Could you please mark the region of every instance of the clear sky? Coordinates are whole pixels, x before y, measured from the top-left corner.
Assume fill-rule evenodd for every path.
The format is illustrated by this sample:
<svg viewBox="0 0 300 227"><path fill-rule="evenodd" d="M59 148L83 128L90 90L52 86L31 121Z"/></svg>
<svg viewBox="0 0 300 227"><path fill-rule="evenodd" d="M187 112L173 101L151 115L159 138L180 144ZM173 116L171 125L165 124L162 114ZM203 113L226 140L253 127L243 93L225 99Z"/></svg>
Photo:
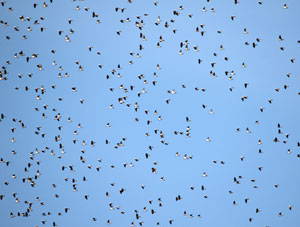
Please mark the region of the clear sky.
<svg viewBox="0 0 300 227"><path fill-rule="evenodd" d="M1 94L0 105L0 213L1 227L38 226L114 226L118 227L135 226L238 227L242 226L299 227L300 219L300 120L300 69L299 65L300 57L300 2L296 0L277 1L217 0L159 0L155 2L146 0L76 1L27 1L7 0L0 3L0 90Z"/></svg>

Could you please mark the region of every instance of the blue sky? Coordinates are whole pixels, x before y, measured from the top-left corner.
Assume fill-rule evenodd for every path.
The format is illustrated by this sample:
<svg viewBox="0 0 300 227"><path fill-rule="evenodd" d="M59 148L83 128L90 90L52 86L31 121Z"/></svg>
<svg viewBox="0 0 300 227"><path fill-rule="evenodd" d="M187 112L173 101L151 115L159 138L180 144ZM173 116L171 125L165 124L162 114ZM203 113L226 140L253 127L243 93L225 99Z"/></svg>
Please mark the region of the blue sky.
<svg viewBox="0 0 300 227"><path fill-rule="evenodd" d="M240 1L236 5L233 0L194 1L190 0L160 1L155 5L153 1L64 1L44 2L7 0L0 7L0 44L1 50L0 111L4 116L0 123L1 160L0 167L0 211L1 226L54 226L87 226L130 226L132 222L136 226L208 226L244 226L299 227L300 175L299 119L300 80L298 76L300 54L299 10L300 4L297 0L277 1ZM182 199L176 201L178 194ZM27 212L29 217L21 216Z"/></svg>

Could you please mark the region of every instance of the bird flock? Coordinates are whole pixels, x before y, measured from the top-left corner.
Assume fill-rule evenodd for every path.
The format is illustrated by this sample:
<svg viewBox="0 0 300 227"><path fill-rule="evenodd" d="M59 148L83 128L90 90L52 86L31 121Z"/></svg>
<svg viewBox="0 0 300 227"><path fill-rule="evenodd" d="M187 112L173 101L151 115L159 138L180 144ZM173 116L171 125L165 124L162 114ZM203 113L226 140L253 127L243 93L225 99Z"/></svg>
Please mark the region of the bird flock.
<svg viewBox="0 0 300 227"><path fill-rule="evenodd" d="M1 49L0 90L1 94L0 111L0 211L1 226L65 226L224 226L299 227L300 153L299 103L300 97L299 61L300 57L299 4L296 0L275 1L217 0L177 0L159 1L117 0L107 1L73 0L19 1L8 0L0 2L0 43Z"/></svg>

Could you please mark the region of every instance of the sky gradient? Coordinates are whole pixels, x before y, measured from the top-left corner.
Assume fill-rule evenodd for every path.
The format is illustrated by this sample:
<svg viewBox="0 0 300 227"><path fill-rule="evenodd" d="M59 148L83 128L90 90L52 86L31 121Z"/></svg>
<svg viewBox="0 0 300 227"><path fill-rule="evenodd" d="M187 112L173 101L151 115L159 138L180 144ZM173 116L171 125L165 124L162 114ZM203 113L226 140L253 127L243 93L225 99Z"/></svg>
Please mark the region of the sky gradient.
<svg viewBox="0 0 300 227"><path fill-rule="evenodd" d="M279 1L211 0L122 1L60 1L44 2L7 0L0 5L0 40L1 54L0 93L0 136L0 217L3 227L32 226L117 226L169 226L182 227L207 226L298 227L300 222L300 130L299 125L300 105L300 45L299 16L300 2L296 0Z"/></svg>

